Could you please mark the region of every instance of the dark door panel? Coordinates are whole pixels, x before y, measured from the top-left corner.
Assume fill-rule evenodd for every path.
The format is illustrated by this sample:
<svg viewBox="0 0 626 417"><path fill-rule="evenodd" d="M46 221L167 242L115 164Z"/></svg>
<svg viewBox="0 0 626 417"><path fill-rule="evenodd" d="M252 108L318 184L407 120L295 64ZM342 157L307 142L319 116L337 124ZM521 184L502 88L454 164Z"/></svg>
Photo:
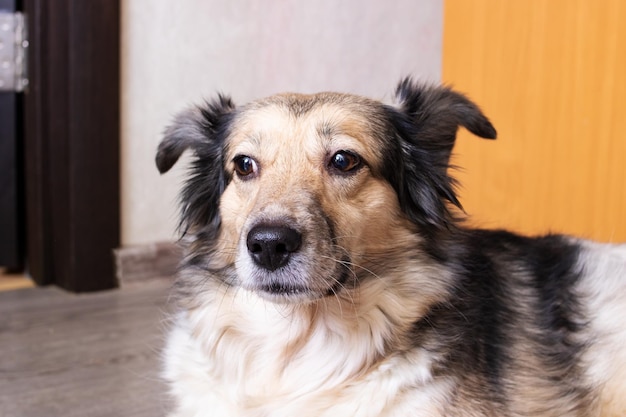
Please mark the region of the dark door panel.
<svg viewBox="0 0 626 417"><path fill-rule="evenodd" d="M29 28L29 87L24 96L24 134L27 258L29 272L38 284L55 284L75 292L101 290L116 286L113 252L119 245L120 226L119 171L119 0L24 0L24 8Z"/></svg>
<svg viewBox="0 0 626 417"><path fill-rule="evenodd" d="M0 91L0 266L13 270L22 270L24 260L23 247L23 204L22 161L20 129L21 123L21 98L18 93L10 91ZM14 12L16 8L16 0L0 0L0 12ZM4 45L4 53L9 45Z"/></svg>

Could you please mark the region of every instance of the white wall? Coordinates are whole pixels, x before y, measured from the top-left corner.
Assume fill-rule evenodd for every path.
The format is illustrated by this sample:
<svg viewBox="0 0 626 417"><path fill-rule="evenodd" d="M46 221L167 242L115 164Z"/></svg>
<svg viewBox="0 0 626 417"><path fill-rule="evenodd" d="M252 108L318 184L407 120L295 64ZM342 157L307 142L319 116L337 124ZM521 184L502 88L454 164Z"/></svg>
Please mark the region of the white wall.
<svg viewBox="0 0 626 417"><path fill-rule="evenodd" d="M287 0L123 0L122 5L122 156L122 244L127 245L174 239L176 222L176 193L184 174L184 164L180 163L169 173L160 178L154 164L154 157L161 133L176 112L219 91L230 94L237 103L283 91L313 92L327 90L351 92L379 98L388 98L400 76L411 74L421 79L440 80L443 0L324 0L309 1Z"/></svg>

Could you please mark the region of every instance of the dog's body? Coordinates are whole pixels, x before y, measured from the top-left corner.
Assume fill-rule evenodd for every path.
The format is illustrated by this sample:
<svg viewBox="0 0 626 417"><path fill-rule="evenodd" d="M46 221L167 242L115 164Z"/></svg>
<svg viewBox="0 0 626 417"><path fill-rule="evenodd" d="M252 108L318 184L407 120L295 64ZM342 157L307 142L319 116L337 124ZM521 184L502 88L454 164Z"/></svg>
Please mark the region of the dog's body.
<svg viewBox="0 0 626 417"><path fill-rule="evenodd" d="M177 402L174 417L444 416L626 416L626 246L603 245L562 236L527 238L503 231L470 230L462 226L451 206L458 204L448 172L449 159L459 124L481 137L495 138L495 130L474 104L447 88L419 86L406 79L397 89L398 105L389 106L361 97L331 93L312 95L277 95L236 109L227 97L181 114L167 132L156 159L160 172L168 171L187 147L195 152L193 172L182 195L182 224L187 255L175 288L179 307L165 352L166 374Z"/></svg>

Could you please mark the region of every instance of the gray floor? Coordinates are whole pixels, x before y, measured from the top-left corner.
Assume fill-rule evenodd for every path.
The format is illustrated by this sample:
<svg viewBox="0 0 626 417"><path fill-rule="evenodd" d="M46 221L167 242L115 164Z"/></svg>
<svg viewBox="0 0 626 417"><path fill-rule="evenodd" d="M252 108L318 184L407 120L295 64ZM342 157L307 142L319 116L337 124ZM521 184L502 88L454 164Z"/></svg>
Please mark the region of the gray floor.
<svg viewBox="0 0 626 417"><path fill-rule="evenodd" d="M74 295L52 287L0 292L0 417L78 417L115 416L160 417L166 414L167 403L164 387L158 376L160 370L159 355L166 326L164 322L169 283L166 279L125 289L92 294Z"/></svg>

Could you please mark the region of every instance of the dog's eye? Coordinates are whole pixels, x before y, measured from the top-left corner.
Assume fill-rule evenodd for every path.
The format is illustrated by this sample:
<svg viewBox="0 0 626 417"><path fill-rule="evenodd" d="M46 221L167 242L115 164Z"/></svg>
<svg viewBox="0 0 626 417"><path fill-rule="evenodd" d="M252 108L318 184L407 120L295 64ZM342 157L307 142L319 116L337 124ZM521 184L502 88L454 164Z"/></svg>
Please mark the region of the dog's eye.
<svg viewBox="0 0 626 417"><path fill-rule="evenodd" d="M331 168L342 173L349 173L357 170L361 165L361 160L359 156L351 152L342 150L337 152L330 158L329 165Z"/></svg>
<svg viewBox="0 0 626 417"><path fill-rule="evenodd" d="M233 161L235 166L235 170L237 174L241 177L248 177L252 175L257 172L257 163L250 157L243 155L235 157Z"/></svg>

